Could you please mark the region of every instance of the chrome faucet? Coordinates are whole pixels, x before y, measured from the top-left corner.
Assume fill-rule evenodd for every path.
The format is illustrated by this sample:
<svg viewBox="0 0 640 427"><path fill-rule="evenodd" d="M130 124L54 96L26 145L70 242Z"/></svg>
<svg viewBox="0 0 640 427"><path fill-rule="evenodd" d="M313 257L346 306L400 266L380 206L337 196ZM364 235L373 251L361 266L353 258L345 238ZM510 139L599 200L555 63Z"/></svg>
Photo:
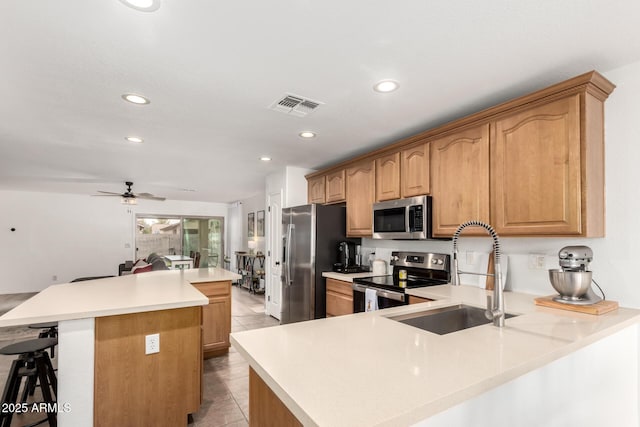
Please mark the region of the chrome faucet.
<svg viewBox="0 0 640 427"><path fill-rule="evenodd" d="M488 319L493 321L494 326L503 327L505 323L505 315L500 260L500 244L498 236L494 229L490 225L483 222L474 220L466 222L460 225L453 235L453 265L454 273L452 277L452 285L459 286L460 282L459 274L476 274L472 273L460 272L458 265L458 250L457 243L459 236L463 229L470 226L477 226L483 228L489 233L493 240L494 258L494 292L493 305L491 296L487 294L487 308L485 315Z"/></svg>

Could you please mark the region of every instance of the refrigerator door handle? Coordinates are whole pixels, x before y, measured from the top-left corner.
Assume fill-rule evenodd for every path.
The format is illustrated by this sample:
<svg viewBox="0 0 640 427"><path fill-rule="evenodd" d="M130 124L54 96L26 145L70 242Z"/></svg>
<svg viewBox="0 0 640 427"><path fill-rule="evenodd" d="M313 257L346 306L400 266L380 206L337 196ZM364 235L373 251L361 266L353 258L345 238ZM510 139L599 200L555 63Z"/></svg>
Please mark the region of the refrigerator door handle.
<svg viewBox="0 0 640 427"><path fill-rule="evenodd" d="M290 287L293 283L291 273L291 253L294 245L292 240L293 236L294 224L288 224L287 229L287 238L285 263L286 265L285 269L286 273L286 281L285 285Z"/></svg>

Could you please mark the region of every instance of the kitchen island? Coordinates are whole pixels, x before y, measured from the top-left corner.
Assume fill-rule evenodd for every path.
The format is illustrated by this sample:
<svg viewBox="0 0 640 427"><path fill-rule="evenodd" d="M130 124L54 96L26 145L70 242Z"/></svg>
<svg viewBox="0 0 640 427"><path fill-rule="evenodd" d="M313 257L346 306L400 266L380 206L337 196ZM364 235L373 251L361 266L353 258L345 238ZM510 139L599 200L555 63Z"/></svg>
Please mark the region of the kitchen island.
<svg viewBox="0 0 640 427"><path fill-rule="evenodd" d="M435 301L374 312L349 315L231 334L232 345L248 360L251 370L250 388L267 389L295 420L303 425L334 426L398 426L407 425L442 426L461 425L488 426L517 425L521 426L556 425L597 426L601 425L638 426L638 326L640 311L622 308L608 314L597 316L539 307L534 304L534 295L505 292L506 311L519 316L507 319L505 327L501 329L489 324L444 335L438 335L400 323L387 317L462 303L484 308L488 291L473 287L444 285L410 290L410 294ZM250 419L252 424L272 412L272 408L262 408L250 398Z"/></svg>
<svg viewBox="0 0 640 427"><path fill-rule="evenodd" d="M166 426L187 425L187 414L197 411L200 406L203 344L202 333L203 306L210 306L210 300L193 286L221 283L229 284L240 275L217 268L176 271L161 271L56 285L49 287L17 307L0 317L0 326L10 326L57 321L59 332L57 404L68 404L69 411L58 413L58 425L63 426L76 426L149 425ZM159 352L146 355L145 336L158 334Z"/></svg>

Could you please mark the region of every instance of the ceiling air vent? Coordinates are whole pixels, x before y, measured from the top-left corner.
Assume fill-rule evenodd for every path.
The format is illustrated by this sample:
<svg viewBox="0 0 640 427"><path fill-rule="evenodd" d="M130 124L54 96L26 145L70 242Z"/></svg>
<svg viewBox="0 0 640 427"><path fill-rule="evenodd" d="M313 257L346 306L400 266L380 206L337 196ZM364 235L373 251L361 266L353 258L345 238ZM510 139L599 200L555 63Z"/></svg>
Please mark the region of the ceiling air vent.
<svg viewBox="0 0 640 427"><path fill-rule="evenodd" d="M319 106L323 104L322 102L314 101L307 98L296 95L287 94L282 98L276 101L271 105L269 107L270 109L292 115L298 117L304 117L316 110Z"/></svg>

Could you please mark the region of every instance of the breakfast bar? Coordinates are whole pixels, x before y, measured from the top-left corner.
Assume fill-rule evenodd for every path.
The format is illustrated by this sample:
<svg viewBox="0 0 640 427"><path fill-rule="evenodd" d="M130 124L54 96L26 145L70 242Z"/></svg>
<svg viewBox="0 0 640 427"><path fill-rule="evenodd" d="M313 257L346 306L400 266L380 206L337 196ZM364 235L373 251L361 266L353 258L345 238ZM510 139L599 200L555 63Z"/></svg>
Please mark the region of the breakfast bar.
<svg viewBox="0 0 640 427"><path fill-rule="evenodd" d="M507 425L533 426L546 425L552 420L558 425L596 426L601 425L634 426L638 425L638 327L640 311L624 308L599 316L535 306L534 300L537 296L505 291L506 312L516 316L507 319L504 329L489 324L440 335L400 323L392 317L460 304L484 308L489 292L477 287L443 285L409 290L409 294L434 301L382 310L298 323L263 330L232 333L232 345L250 362L250 395L256 389L268 390L295 422L311 426L399 426L410 425L433 426L464 425L484 426ZM250 418L259 424L256 418L272 410L250 400ZM539 384L549 384L541 393Z"/></svg>
<svg viewBox="0 0 640 427"><path fill-rule="evenodd" d="M161 426L187 425L187 414L197 411L200 405L203 345L202 318L202 306L210 305L210 298L202 294L194 285L222 283L230 287L230 282L240 277L236 274L218 268L160 271L56 285L49 287L1 317L0 326L12 326L57 321L59 333L57 405L66 409L58 412L58 426L156 425ZM145 345L149 336L157 336L156 349Z"/></svg>

